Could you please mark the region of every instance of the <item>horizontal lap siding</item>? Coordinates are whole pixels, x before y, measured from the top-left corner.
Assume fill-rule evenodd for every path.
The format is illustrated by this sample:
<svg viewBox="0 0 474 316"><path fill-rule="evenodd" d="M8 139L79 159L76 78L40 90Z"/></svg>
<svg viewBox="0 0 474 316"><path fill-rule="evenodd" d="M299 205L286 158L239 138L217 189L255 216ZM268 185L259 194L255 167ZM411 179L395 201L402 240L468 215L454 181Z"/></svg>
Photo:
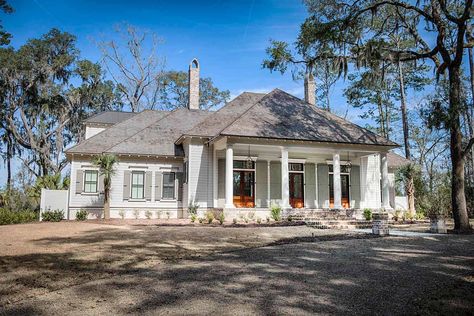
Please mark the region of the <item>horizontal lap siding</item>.
<svg viewBox="0 0 474 316"><path fill-rule="evenodd" d="M165 201L161 200L155 201L155 181L157 172L161 172L170 170L173 172L183 172L182 162L156 161L127 161L122 158L117 165L115 174L112 178L111 195L111 199L110 204L111 208L129 209L130 210L140 208L174 209L182 207L182 203L178 201ZM151 199L146 201L131 201L123 198L124 175L125 171L134 171L132 170L143 171L148 175L152 174L151 185ZM76 160L71 163L71 183L69 205L70 208L86 208L103 207L103 201L96 196L92 196L83 194L76 194L76 174L78 169L85 165L92 165L88 160L78 161Z"/></svg>
<svg viewBox="0 0 474 316"><path fill-rule="evenodd" d="M212 192L213 194L212 167L212 154L211 147L204 145L202 142L194 141L188 145L189 158L189 169L188 196L189 202L195 201L202 208L212 207L213 203Z"/></svg>

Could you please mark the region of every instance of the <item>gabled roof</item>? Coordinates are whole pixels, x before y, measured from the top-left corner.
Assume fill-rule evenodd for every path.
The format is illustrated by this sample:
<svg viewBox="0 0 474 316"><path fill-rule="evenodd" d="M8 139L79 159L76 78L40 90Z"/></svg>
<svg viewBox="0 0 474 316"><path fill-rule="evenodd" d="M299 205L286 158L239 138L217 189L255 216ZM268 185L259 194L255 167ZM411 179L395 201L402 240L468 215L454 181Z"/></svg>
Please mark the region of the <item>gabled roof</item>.
<svg viewBox="0 0 474 316"><path fill-rule="evenodd" d="M105 111L103 112L102 112L92 116L84 121L84 124L88 124L92 123L97 124L114 125L115 124L123 121L135 115L137 113L129 112L109 111Z"/></svg>
<svg viewBox="0 0 474 316"><path fill-rule="evenodd" d="M253 105L249 106L235 119L218 133L211 133L207 136L215 137L219 135L295 140L372 145L380 145L397 147L398 145L368 130L312 105L279 89L276 89L256 101Z"/></svg>
<svg viewBox="0 0 474 316"><path fill-rule="evenodd" d="M128 119L114 125L71 148L66 151L67 154L98 154L105 153L139 155L176 156L184 156L183 147L175 144L175 140L179 138L186 130L199 123L208 116L211 112L199 110L179 109L172 111L158 111L146 110L133 116Z"/></svg>
<svg viewBox="0 0 474 316"><path fill-rule="evenodd" d="M175 145L175 141L190 128L198 124L212 113L207 111L199 110L179 109L168 113L169 114L144 128L132 136L126 139L114 146L106 149L104 152L118 154L124 154L139 155L141 154L163 156L184 156L184 152L181 145Z"/></svg>

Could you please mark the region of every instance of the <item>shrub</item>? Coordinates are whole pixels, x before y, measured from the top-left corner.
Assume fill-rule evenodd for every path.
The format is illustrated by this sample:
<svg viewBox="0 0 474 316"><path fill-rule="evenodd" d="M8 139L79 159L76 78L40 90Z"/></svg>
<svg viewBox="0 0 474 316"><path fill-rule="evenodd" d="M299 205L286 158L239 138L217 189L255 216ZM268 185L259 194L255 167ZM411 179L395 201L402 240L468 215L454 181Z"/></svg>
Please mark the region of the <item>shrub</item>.
<svg viewBox="0 0 474 316"><path fill-rule="evenodd" d="M268 215L266 218L266 222L269 223L270 222L270 218Z"/></svg>
<svg viewBox="0 0 474 316"><path fill-rule="evenodd" d="M247 223L249 222L249 218L245 217L244 218L244 222Z"/></svg>
<svg viewBox="0 0 474 316"><path fill-rule="evenodd" d="M293 219L292 215L290 215L287 217L287 221L291 222Z"/></svg>
<svg viewBox="0 0 474 316"><path fill-rule="evenodd" d="M197 217L197 215L195 214L191 214L191 222L194 223L196 221Z"/></svg>
<svg viewBox="0 0 474 316"><path fill-rule="evenodd" d="M233 223L234 225L237 224L238 220L237 222L237 218L233 218Z"/></svg>
<svg viewBox="0 0 474 316"><path fill-rule="evenodd" d="M401 211L400 210L396 210L393 215L392 218L394 221L398 221L400 218Z"/></svg>
<svg viewBox="0 0 474 316"><path fill-rule="evenodd" d="M208 224L211 224L214 219L214 214L212 212L208 211L206 213L206 217Z"/></svg>
<svg viewBox="0 0 474 316"><path fill-rule="evenodd" d="M170 218L170 212L168 211L167 210L166 214L168 221Z"/></svg>
<svg viewBox="0 0 474 316"><path fill-rule="evenodd" d="M414 218L414 214L408 211L404 213L403 219L406 221L412 221Z"/></svg>
<svg viewBox="0 0 474 316"><path fill-rule="evenodd" d="M157 219L161 219L162 210L161 212L161 210L157 210L156 212L155 210L155 214L157 218Z"/></svg>
<svg viewBox="0 0 474 316"><path fill-rule="evenodd" d="M42 213L42 220L45 221L54 222L58 222L64 219L64 212L60 210L52 210L54 211L49 210Z"/></svg>
<svg viewBox="0 0 474 316"><path fill-rule="evenodd" d="M421 220L425 219L426 216L425 216L424 212L420 211L416 211L415 216L416 220Z"/></svg>
<svg viewBox="0 0 474 316"><path fill-rule="evenodd" d="M17 224L21 223L25 223L35 221L38 219L37 213L32 211L24 210L26 211L15 211L3 209L0 209L0 225Z"/></svg>
<svg viewBox="0 0 474 316"><path fill-rule="evenodd" d="M367 208L363 210L363 215L366 220L369 221L372 219L372 211L369 209Z"/></svg>
<svg viewBox="0 0 474 316"><path fill-rule="evenodd" d="M138 219L139 217L139 210L135 209L134 212L135 219Z"/></svg>
<svg viewBox="0 0 474 316"><path fill-rule="evenodd" d="M261 220L262 221L260 217L257 217L257 223L260 224L261 224Z"/></svg>
<svg viewBox="0 0 474 316"><path fill-rule="evenodd" d="M152 212L148 210L145 212L145 215L147 219L151 219L152 217Z"/></svg>
<svg viewBox="0 0 474 316"><path fill-rule="evenodd" d="M197 213L199 206L198 204L191 202L190 202L188 206L188 212L191 216L192 214L197 215Z"/></svg>
<svg viewBox="0 0 474 316"><path fill-rule="evenodd" d="M255 217L255 213L254 211L250 211L249 213L248 211L248 216L249 220L253 221Z"/></svg>
<svg viewBox="0 0 474 316"><path fill-rule="evenodd" d="M127 213L123 210L120 210L119 213L119 217L120 215L121 219L124 219L126 214Z"/></svg>
<svg viewBox="0 0 474 316"><path fill-rule="evenodd" d="M77 212L76 213L76 220L79 221L83 221L87 219L88 214L86 210L82 209Z"/></svg>
<svg viewBox="0 0 474 316"><path fill-rule="evenodd" d="M222 211L219 216L219 223L222 225L225 219L224 213Z"/></svg>
<svg viewBox="0 0 474 316"><path fill-rule="evenodd" d="M204 222L204 218L200 217L198 219L199 223L203 224L202 223Z"/></svg>
<svg viewBox="0 0 474 316"><path fill-rule="evenodd" d="M272 206L271 211L271 217L276 221L280 221L281 219L281 211L282 211L281 207L277 206Z"/></svg>

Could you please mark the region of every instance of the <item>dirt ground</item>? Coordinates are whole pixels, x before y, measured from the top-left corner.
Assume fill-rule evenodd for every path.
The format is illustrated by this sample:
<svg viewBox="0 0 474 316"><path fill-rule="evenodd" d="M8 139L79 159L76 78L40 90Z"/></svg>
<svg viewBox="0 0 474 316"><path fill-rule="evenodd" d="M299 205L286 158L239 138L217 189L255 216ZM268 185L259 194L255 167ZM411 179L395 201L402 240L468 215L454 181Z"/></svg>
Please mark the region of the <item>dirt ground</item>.
<svg viewBox="0 0 474 316"><path fill-rule="evenodd" d="M61 222L0 226L0 314L72 315L99 314L309 314L317 313L332 314L474 314L474 236L440 236L412 238L398 237L375 238L369 235L338 231L312 229L304 226L282 227L256 227L234 228L229 227L149 226L122 224L105 224L98 222Z"/></svg>

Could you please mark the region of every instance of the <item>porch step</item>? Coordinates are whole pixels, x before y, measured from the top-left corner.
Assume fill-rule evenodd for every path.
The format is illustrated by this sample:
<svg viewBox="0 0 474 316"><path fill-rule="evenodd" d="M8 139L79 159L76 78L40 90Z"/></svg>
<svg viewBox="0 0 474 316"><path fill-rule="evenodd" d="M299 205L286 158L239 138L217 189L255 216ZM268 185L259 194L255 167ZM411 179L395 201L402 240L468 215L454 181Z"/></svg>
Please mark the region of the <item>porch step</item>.
<svg viewBox="0 0 474 316"><path fill-rule="evenodd" d="M341 220L305 220L306 225L312 227L319 229L340 229L344 230L351 229L361 229L368 228L372 227L372 222L363 220L345 219Z"/></svg>

